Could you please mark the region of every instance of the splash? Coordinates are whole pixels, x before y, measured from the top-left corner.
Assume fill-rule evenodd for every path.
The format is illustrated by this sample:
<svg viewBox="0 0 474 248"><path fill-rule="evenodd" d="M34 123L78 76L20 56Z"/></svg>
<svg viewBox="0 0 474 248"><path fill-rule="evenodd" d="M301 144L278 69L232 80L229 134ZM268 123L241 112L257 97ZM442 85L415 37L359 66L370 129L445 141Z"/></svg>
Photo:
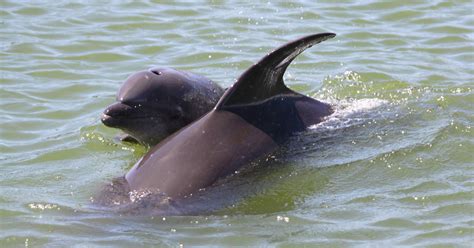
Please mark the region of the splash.
<svg viewBox="0 0 474 248"><path fill-rule="evenodd" d="M386 100L374 98L372 99L366 98L362 99L344 100L340 101L336 104L333 104L335 112L331 115L324 121L315 125L310 126L309 129L318 131L323 130L331 130L345 128L355 125L363 123L376 118L383 114L382 108L390 103Z"/></svg>

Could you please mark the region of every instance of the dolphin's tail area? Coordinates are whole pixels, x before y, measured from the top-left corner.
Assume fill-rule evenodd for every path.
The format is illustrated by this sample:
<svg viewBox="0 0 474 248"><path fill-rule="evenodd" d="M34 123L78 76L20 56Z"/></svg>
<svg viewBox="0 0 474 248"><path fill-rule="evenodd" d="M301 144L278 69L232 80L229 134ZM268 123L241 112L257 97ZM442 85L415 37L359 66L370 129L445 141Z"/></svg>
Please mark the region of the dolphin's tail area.
<svg viewBox="0 0 474 248"><path fill-rule="evenodd" d="M257 63L244 72L237 81L220 99L216 106L216 110L224 108L228 106L242 105L260 102L277 95L288 93L292 93L292 91L286 87L283 81L283 76L290 63L300 54L309 47L336 36L334 33L320 33L303 37L288 43L278 48L264 57Z"/></svg>

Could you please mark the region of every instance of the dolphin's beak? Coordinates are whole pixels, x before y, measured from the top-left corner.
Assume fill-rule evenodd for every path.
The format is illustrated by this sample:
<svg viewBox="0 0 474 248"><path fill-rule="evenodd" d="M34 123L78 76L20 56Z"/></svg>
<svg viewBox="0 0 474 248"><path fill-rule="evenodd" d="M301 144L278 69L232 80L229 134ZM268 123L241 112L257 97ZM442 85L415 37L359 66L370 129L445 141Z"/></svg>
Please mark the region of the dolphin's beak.
<svg viewBox="0 0 474 248"><path fill-rule="evenodd" d="M104 113L101 116L101 121L105 126L112 127L114 126L113 123L114 122L112 117Z"/></svg>
<svg viewBox="0 0 474 248"><path fill-rule="evenodd" d="M105 109L101 117L101 120L103 124L109 127L117 127L122 122L120 121L126 118L129 117L133 109L131 106L124 104L120 102L116 102Z"/></svg>

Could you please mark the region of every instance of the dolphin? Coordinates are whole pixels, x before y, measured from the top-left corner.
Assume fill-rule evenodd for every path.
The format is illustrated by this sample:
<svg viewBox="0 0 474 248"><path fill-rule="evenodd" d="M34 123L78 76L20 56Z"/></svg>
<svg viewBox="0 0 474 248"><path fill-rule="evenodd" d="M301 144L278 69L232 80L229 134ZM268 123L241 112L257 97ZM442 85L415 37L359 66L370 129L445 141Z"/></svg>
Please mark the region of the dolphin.
<svg viewBox="0 0 474 248"><path fill-rule="evenodd" d="M107 126L123 130L128 135L121 138L125 141L135 141L151 147L171 134L196 120L211 110L225 91L218 85L205 77L195 74L170 68L162 68L157 67L135 73L128 77L119 90L116 97L116 101L105 109L100 120Z"/></svg>
<svg viewBox="0 0 474 248"><path fill-rule="evenodd" d="M306 36L283 45L265 56L241 75L232 87L227 90L212 110L191 124L169 136L154 147L134 165L124 178L125 187L133 195L145 196L151 193L163 194L172 199L185 198L211 185L219 179L231 174L254 161L261 159L275 151L293 135L304 130L309 126L323 121L325 117L333 113L331 106L327 104L293 91L286 87L283 80L283 76L287 68L294 59L306 49L328 39L336 36L332 33L321 33Z"/></svg>

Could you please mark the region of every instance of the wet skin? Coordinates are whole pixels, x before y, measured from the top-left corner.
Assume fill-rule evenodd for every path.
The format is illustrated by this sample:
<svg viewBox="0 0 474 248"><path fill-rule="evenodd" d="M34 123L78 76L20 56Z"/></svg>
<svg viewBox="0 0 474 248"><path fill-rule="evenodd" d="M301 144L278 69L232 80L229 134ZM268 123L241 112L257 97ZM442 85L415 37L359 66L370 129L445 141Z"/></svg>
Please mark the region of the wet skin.
<svg viewBox="0 0 474 248"><path fill-rule="evenodd" d="M283 76L286 69L296 56L313 45L335 36L332 32L307 36L288 43L282 46L264 57L256 64L243 73L235 84L225 92L215 107L201 118L165 139L148 152L125 176L125 188L131 192L141 192L145 194L159 193L175 199L183 198L213 184L218 179L226 176L248 164L271 153L287 141L291 135L305 130L308 126L317 124L333 112L329 105L290 90L284 85Z"/></svg>
<svg viewBox="0 0 474 248"><path fill-rule="evenodd" d="M212 109L224 92L222 88L210 80L202 76L169 68L152 68L152 69L135 73L128 78L121 87L116 98L116 102L107 107L102 114L101 120L106 126L120 129L129 135L122 137L123 141L135 141L149 146L153 146L176 131L198 119Z"/></svg>

